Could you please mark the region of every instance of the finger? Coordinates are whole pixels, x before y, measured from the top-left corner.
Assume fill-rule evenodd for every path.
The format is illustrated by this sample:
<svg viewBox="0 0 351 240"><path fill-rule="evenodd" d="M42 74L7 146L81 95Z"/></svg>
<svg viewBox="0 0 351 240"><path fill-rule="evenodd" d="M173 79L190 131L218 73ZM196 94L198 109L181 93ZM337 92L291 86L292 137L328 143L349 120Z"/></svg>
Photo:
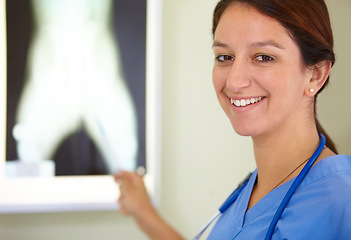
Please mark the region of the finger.
<svg viewBox="0 0 351 240"><path fill-rule="evenodd" d="M120 212L124 215L126 215L126 216L131 214L129 210L128 212L128 210L125 203L125 199L122 197L121 196L118 200L119 208Z"/></svg>
<svg viewBox="0 0 351 240"><path fill-rule="evenodd" d="M113 175L114 179L116 183L120 184L124 181L123 180L125 177L124 171L120 171L114 174Z"/></svg>
<svg viewBox="0 0 351 240"><path fill-rule="evenodd" d="M133 184L134 180L133 179L133 174L132 172L122 171L114 175L115 182L120 186L125 185L129 186Z"/></svg>
<svg viewBox="0 0 351 240"><path fill-rule="evenodd" d="M128 216L130 215L129 211L125 210L124 208L120 208L120 211L123 215Z"/></svg>
<svg viewBox="0 0 351 240"><path fill-rule="evenodd" d="M135 172L128 172L125 176L128 182L134 185L138 185L143 182L143 176L142 176Z"/></svg>
<svg viewBox="0 0 351 240"><path fill-rule="evenodd" d="M132 186L139 185L143 182L143 178L141 176L134 172L130 172L124 171L122 173L117 176L117 181L128 186Z"/></svg>

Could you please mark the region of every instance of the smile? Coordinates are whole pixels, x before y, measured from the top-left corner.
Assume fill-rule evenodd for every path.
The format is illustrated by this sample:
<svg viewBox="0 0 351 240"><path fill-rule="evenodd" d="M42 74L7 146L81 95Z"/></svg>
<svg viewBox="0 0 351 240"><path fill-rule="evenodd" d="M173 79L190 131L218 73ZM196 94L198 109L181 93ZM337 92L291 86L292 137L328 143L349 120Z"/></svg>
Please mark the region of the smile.
<svg viewBox="0 0 351 240"><path fill-rule="evenodd" d="M257 102L261 101L262 97L258 97L256 98L243 99L239 100L229 99L231 100L231 104L232 104L238 107L242 107L247 106L251 104L257 103Z"/></svg>

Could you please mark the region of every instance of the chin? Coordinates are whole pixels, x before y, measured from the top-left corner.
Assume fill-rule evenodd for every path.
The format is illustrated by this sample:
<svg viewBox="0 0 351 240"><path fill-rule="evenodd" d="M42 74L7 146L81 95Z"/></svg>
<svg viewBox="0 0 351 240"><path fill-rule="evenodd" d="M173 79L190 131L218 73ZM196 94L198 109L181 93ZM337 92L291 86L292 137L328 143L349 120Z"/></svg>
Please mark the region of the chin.
<svg viewBox="0 0 351 240"><path fill-rule="evenodd" d="M252 136L253 134L252 128L248 127L248 128L239 127L235 125L232 124L232 126L234 130L238 135L243 136Z"/></svg>
<svg viewBox="0 0 351 240"><path fill-rule="evenodd" d="M234 130L238 135L242 136L246 136L250 137L254 135L247 131L243 131L235 130L234 128Z"/></svg>
<svg viewBox="0 0 351 240"><path fill-rule="evenodd" d="M259 132L257 128L254 125L250 124L243 124L233 123L232 121L232 126L234 130L238 135L243 136L254 136L258 134L259 134Z"/></svg>

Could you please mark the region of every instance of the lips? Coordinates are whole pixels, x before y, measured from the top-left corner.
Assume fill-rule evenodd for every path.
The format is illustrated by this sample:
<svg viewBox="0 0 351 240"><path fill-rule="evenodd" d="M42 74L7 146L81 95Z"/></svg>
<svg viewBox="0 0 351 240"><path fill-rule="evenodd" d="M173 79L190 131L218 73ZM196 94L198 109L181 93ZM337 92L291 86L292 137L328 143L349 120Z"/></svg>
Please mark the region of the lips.
<svg viewBox="0 0 351 240"><path fill-rule="evenodd" d="M240 99L234 99L230 98L231 104L236 106L237 107L244 107L249 105L254 104L262 100L262 97L256 97L256 98Z"/></svg>

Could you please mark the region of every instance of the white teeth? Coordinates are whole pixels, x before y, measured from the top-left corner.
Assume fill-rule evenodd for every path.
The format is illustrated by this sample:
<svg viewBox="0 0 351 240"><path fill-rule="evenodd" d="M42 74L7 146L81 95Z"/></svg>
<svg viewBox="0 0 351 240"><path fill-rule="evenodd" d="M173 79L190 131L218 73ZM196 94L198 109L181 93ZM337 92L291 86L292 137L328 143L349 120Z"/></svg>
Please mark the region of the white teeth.
<svg viewBox="0 0 351 240"><path fill-rule="evenodd" d="M237 100L231 99L231 104L232 104L238 107L242 107L252 104L256 103L262 100L262 97L257 97L259 98L255 98L245 99Z"/></svg>

